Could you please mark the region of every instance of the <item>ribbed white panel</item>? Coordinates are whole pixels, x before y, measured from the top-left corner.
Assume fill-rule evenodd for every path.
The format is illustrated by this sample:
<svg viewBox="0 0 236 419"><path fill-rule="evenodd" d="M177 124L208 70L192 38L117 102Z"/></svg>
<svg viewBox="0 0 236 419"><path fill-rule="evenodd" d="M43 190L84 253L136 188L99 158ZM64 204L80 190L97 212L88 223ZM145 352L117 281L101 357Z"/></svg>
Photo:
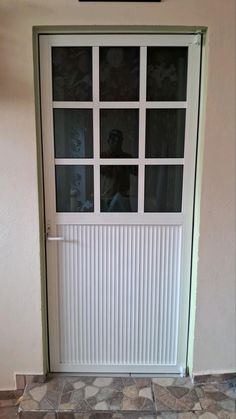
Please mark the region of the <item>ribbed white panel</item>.
<svg viewBox="0 0 236 419"><path fill-rule="evenodd" d="M181 242L182 226L106 225L59 225L57 234L64 237L66 241L58 243L59 283L60 347L60 362L68 364L95 365L103 364L108 365L175 365L177 361L177 343L179 308Z"/></svg>

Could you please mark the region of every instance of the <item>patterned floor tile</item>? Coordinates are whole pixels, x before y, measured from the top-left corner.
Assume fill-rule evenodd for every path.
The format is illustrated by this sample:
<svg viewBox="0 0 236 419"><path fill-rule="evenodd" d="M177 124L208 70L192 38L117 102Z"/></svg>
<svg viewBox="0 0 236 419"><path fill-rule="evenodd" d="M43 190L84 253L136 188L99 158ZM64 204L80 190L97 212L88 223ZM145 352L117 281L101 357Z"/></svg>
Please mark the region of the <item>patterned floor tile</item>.
<svg viewBox="0 0 236 419"><path fill-rule="evenodd" d="M42 412L24 412L24 411L20 413L20 419L57 419L56 413Z"/></svg>
<svg viewBox="0 0 236 419"><path fill-rule="evenodd" d="M122 378L100 377L75 377L55 376L48 379L46 383L35 383L27 385L20 408L20 418L25 419L236 419L236 384L234 380L229 380L219 383L209 383L193 385L189 378L139 378L128 377ZM17 418L17 409L14 405L17 400L4 399L5 393L0 394L0 419L10 419Z"/></svg>
<svg viewBox="0 0 236 419"><path fill-rule="evenodd" d="M4 407L0 408L0 419L19 419L18 412L18 407Z"/></svg>
<svg viewBox="0 0 236 419"><path fill-rule="evenodd" d="M200 412L180 412L182 413L172 412L174 413L168 412L164 413L164 412L159 415L158 415L156 419L222 419L220 418L227 419L236 419L236 415L231 413L228 415L224 416L218 415L208 411L202 411Z"/></svg>
<svg viewBox="0 0 236 419"><path fill-rule="evenodd" d="M23 390L10 390L8 391L0 391L0 400L16 400L23 395Z"/></svg>
<svg viewBox="0 0 236 419"><path fill-rule="evenodd" d="M209 411L223 419L231 418L234 414L236 419L236 390L234 384L231 382L224 382L226 383L212 384L205 384L207 385L197 387L196 389L202 409Z"/></svg>
<svg viewBox="0 0 236 419"><path fill-rule="evenodd" d="M199 400L198 395L190 379L182 378L160 378L151 380L152 381L156 407L157 412L174 411L178 412L185 411L198 410L202 410Z"/></svg>
<svg viewBox="0 0 236 419"><path fill-rule="evenodd" d="M20 405L20 411L52 411L58 408L60 398L63 386L63 379L57 378L49 378L46 383L42 384L36 383L27 385L24 392L22 401Z"/></svg>
<svg viewBox="0 0 236 419"><path fill-rule="evenodd" d="M15 407L16 405L16 400L14 399L10 399L6 400L0 400L0 408L5 407Z"/></svg>
<svg viewBox="0 0 236 419"><path fill-rule="evenodd" d="M140 411L153 412L155 408L153 399L150 379L134 378L89 377L70 377L65 382L59 407L59 410L90 411Z"/></svg>
<svg viewBox="0 0 236 419"><path fill-rule="evenodd" d="M59 411L58 415L58 419L156 419L156 416L151 415L147 415L133 412L131 413L110 413L106 412L100 413L92 413L88 414L76 413L68 412L64 413Z"/></svg>
<svg viewBox="0 0 236 419"><path fill-rule="evenodd" d="M57 418L56 413L48 412L28 412L22 411L24 412L20 412L20 418L23 419L55 419Z"/></svg>

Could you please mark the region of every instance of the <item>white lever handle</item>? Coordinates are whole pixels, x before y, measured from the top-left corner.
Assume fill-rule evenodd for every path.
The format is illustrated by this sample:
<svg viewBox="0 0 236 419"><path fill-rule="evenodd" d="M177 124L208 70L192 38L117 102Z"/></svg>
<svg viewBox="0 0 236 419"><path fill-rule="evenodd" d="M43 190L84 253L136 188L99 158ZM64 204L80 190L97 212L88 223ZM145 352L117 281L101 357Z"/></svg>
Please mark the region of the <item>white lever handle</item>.
<svg viewBox="0 0 236 419"><path fill-rule="evenodd" d="M60 237L54 236L55 237L51 236L47 236L47 240L50 241L63 241L64 239L64 237Z"/></svg>

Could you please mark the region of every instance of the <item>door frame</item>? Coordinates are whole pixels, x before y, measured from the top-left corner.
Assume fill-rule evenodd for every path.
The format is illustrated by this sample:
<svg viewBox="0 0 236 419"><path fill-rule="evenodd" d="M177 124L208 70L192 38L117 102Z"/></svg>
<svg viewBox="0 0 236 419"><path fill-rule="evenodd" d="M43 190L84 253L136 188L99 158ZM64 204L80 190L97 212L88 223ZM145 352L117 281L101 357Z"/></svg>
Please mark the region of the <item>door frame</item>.
<svg viewBox="0 0 236 419"><path fill-rule="evenodd" d="M144 26L139 27L135 26L97 26L96 29L92 26L82 26L78 27L33 27L33 34L34 73L35 85L35 98L36 120L37 153L38 183L39 209L40 256L41 276L42 325L42 337L44 352L44 372L51 371L49 349L48 322L48 308L46 258L46 248L45 233L46 229L45 220L45 207L44 186L43 163L42 140L41 103L39 64L40 64L39 55L39 35L54 34L66 35L71 33L76 34L100 34L105 33L120 34L142 34L183 35L195 35L195 42L198 43L202 41L206 31L206 27L193 27L186 29L186 27L172 28L168 27ZM191 256L190 277L189 287L187 299L191 305L195 305L195 301L191 301L191 289L193 256L193 242L195 242L195 247L198 246L198 230L194 229L195 219L195 201L196 175L198 167L198 141L199 133L197 133L196 148L195 153L196 159L194 185L193 210L192 223L191 227L193 231L192 238L192 245L190 250ZM188 360L189 332L188 334L187 351L186 364L180 372L184 375L188 367ZM197 108L198 118L199 120L200 99ZM201 79L199 82L199 98L201 91ZM190 320L189 315L187 321L189 330ZM201 49L201 57L202 55L202 47ZM201 72L201 64L200 66L200 74Z"/></svg>

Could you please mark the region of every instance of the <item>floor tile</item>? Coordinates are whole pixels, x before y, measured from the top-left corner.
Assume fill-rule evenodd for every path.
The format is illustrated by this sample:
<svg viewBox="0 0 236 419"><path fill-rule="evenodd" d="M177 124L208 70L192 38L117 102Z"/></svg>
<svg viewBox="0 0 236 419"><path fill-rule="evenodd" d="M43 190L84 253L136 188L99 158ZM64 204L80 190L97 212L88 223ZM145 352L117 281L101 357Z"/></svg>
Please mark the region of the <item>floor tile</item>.
<svg viewBox="0 0 236 419"><path fill-rule="evenodd" d="M218 383L193 384L189 378L143 378L125 377L121 378L113 377L51 376L44 384L33 383L26 386L20 409L20 418L25 419L236 419L236 384L233 379ZM13 406L17 402L15 392L14 399L8 399L10 391L0 396L0 419L10 419L17 418L17 408ZM7 393L8 398L4 399Z"/></svg>
<svg viewBox="0 0 236 419"><path fill-rule="evenodd" d="M0 410L0 419L19 419L18 412L18 407L1 407Z"/></svg>
<svg viewBox="0 0 236 419"><path fill-rule="evenodd" d="M233 413L227 414L222 416L221 414L213 414L212 412L206 411L203 411L199 412L183 412L179 413L175 412L175 413L168 412L164 413L164 412L159 415L158 415L156 419L236 419L236 417L235 413L231 414Z"/></svg>
<svg viewBox="0 0 236 419"><path fill-rule="evenodd" d="M20 397L22 396L23 392L23 390L12 390L7 391L0 391L0 400L10 400L8 399L16 400Z"/></svg>
<svg viewBox="0 0 236 419"><path fill-rule="evenodd" d="M24 392L22 401L20 405L20 410L27 411L52 411L58 408L60 398L63 386L63 379L59 378L53 378L48 379L46 383L42 384L36 383L27 385Z"/></svg>
<svg viewBox="0 0 236 419"><path fill-rule="evenodd" d="M89 377L70 377L65 381L60 403L59 410L90 411L94 410L99 411L138 411L153 412L155 408L152 392L150 379L134 378Z"/></svg>
<svg viewBox="0 0 236 419"><path fill-rule="evenodd" d="M152 383L160 385L164 387L175 386L181 387L192 388L194 387L192 380L188 377L183 377L169 378L162 377L160 378L154 378L152 379Z"/></svg>
<svg viewBox="0 0 236 419"><path fill-rule="evenodd" d="M152 382L156 408L157 412L174 411L178 412L185 411L198 410L202 410L199 400L198 395L190 379L182 378L163 378L158 379L153 379Z"/></svg>
<svg viewBox="0 0 236 419"><path fill-rule="evenodd" d="M23 411L21 412L20 413L20 419L57 419L56 413L48 412L27 412Z"/></svg>
<svg viewBox="0 0 236 419"><path fill-rule="evenodd" d="M225 418L229 417L230 413L236 417L236 393L234 384L231 382L224 382L226 383L212 384L207 384L203 386L200 386L196 389L202 409L209 411L216 415L220 417Z"/></svg>
<svg viewBox="0 0 236 419"><path fill-rule="evenodd" d="M16 400L14 399L9 399L5 400L0 400L0 408L11 407L15 407L16 405Z"/></svg>
<svg viewBox="0 0 236 419"><path fill-rule="evenodd" d="M59 412L58 415L58 419L156 419L156 416L137 413L138 412L126 413L110 413L106 412L100 413L89 413L87 414L79 413L65 412L67 413Z"/></svg>

